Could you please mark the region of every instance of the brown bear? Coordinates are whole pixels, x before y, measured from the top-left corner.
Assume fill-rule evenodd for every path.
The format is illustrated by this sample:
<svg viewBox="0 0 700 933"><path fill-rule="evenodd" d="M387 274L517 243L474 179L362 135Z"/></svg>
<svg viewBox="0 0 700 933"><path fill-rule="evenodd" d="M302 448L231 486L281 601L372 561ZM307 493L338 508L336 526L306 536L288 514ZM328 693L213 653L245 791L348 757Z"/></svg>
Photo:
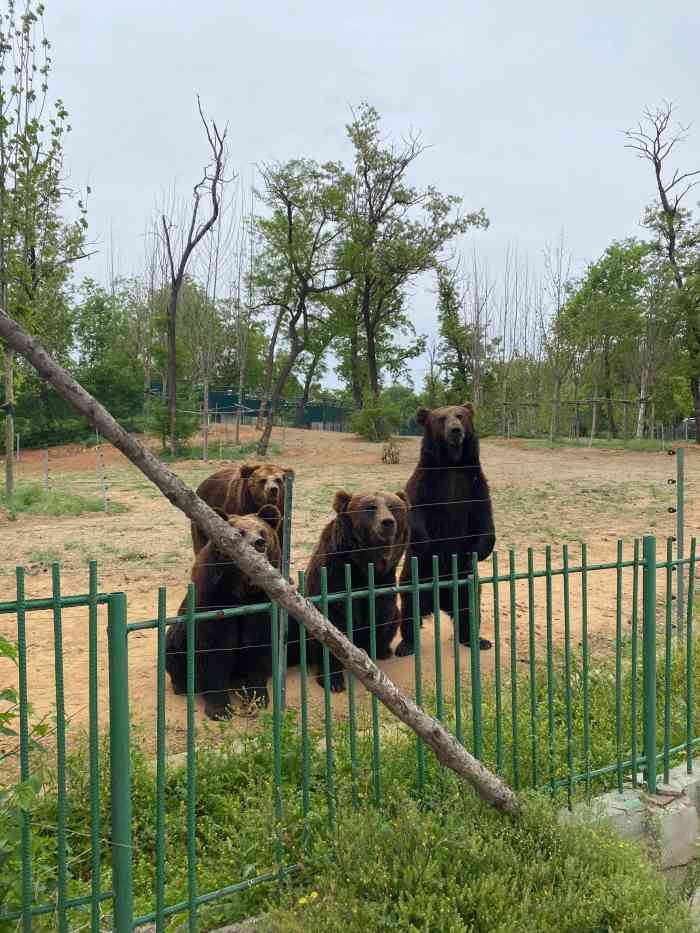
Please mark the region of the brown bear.
<svg viewBox="0 0 700 933"><path fill-rule="evenodd" d="M337 516L327 524L311 557L306 576L306 596L315 596L321 594L321 568L327 568L328 593L334 593L345 590L345 565L351 565L352 590L366 589L368 582L368 565L373 562L375 569L375 586L380 587L395 586L398 566L405 552L409 536L408 507L404 493L366 492L351 494L342 490L337 492L333 506ZM398 609L396 593L386 593L376 597L376 653L378 660L391 657L391 643L398 629ZM370 652L369 603L366 597L353 600L353 640L356 645ZM347 635L345 600L329 603L329 620ZM345 685L341 663L331 654L330 659L330 689L335 692L344 691ZM312 641L310 647L311 660L318 669L322 668L323 649L319 642ZM322 687L325 681L321 672L317 678Z"/></svg>
<svg viewBox="0 0 700 933"><path fill-rule="evenodd" d="M433 409L420 409L415 418L424 431L419 462L405 488L411 508L411 540L400 578L401 584L410 583L412 557L417 557L419 577L422 582L433 578L433 554L438 556L440 577L450 577L452 572L452 555L457 555L460 579L470 574L473 551L481 561L491 555L495 544L495 531L489 487L480 463L478 437L474 427L474 407L469 403ZM407 592L402 594L401 642L395 651L400 657L414 652L413 595ZM452 622L459 625L459 639L462 644L470 644L469 612L466 592L461 590L459 619ZM453 616L452 592L449 587L440 589L440 609ZM420 591L420 617L433 611L432 591ZM480 638L480 649L491 648L491 642Z"/></svg>
<svg viewBox="0 0 700 933"><path fill-rule="evenodd" d="M244 463L223 468L206 478L197 489L197 495L213 508L227 515L243 515L256 513L265 505L274 505L279 508L284 518L285 498L285 480L288 475L294 477L293 470L272 464ZM195 555L206 543L206 536L193 522L191 528L193 547Z"/></svg>
<svg viewBox="0 0 700 933"><path fill-rule="evenodd" d="M256 612L224 618L195 622L195 693L203 694L206 715L213 720L231 717L229 689L240 691L247 700L268 705L267 681L272 671L272 634L270 612ZM216 610L266 603L269 599L262 590L255 588L235 565L217 550L213 542L208 542L196 555L191 575L195 588L195 607L197 611ZM277 531L282 521L277 506L263 506L257 515L223 516L255 549L266 555L271 564L279 568L281 556ZM166 666L175 694L187 693L187 626L183 619L169 627L166 638ZM295 663L293 653L295 645L298 653L298 628L290 617L289 623L291 663ZM177 612L181 617L186 611L186 598Z"/></svg>

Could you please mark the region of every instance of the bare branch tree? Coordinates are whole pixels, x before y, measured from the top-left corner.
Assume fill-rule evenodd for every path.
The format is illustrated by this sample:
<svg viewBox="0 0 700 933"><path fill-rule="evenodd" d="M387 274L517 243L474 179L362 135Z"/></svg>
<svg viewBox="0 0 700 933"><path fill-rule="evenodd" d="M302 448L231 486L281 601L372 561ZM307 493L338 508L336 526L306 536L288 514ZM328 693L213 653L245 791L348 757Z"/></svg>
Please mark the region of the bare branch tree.
<svg viewBox="0 0 700 933"><path fill-rule="evenodd" d="M679 124L672 126L674 107L669 101L654 110L646 108L643 119L636 127L625 132L626 146L651 165L654 173L659 204L657 211L648 211L645 219L646 225L657 231L677 289L680 295L685 321L685 337L690 369L689 382L694 405L696 426L700 426L700 289L697 285L700 263L697 248L698 230L693 231L688 210L681 205L688 193L700 183L700 169L684 172L676 168L671 171L667 161L677 145L687 139L690 126ZM700 445L700 428L696 432L696 442ZM690 248L683 242L686 237L693 244Z"/></svg>
<svg viewBox="0 0 700 933"><path fill-rule="evenodd" d="M206 133L212 160L204 169L202 177L193 188L191 212L186 228L178 230L170 219L163 212L161 221L170 278L170 291L167 314L168 362L168 401L170 418L171 451L176 454L177 392L177 374L176 345L178 300L190 258L198 245L213 227L219 215L222 191L225 180L226 146L227 126L220 132L215 121L208 121L203 112L200 100L197 96L199 114ZM202 201L208 197L210 201L208 216L204 220L200 216Z"/></svg>

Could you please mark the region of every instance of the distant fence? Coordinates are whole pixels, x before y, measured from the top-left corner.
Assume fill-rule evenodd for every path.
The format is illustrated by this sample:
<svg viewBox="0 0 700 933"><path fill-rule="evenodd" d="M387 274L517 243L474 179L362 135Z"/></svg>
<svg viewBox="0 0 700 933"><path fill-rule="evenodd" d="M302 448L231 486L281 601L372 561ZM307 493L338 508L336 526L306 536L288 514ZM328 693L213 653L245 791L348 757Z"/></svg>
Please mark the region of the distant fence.
<svg viewBox="0 0 700 933"><path fill-rule="evenodd" d="M42 613L50 612L55 658L56 745L55 894L36 901L31 838L36 831L30 809L20 810L21 894L17 902L0 904L0 923L20 921L25 931L46 921L48 929L107 928L123 933L152 922L163 930L166 919L184 913L195 930L199 909L259 883L278 881L296 868L312 826L321 818L333 821L338 810L372 800L377 806L392 793L393 781L421 796L440 787L440 769L419 738L405 731L401 740L414 748L399 772L385 773L389 741L379 705L348 673L347 709L340 722L333 713L327 648L324 652L322 703L314 704L315 678L309 676L309 639L301 626L298 696L288 690L286 618L274 603L264 603L254 609L271 623L272 690L271 740L273 749L271 815L275 829L274 858L266 873L230 880L216 890L199 890L198 863L202 849L213 843L198 826L195 670L197 623L206 619L233 620L251 607L196 613L191 589L185 621L187 633L186 798L187 898L168 901L166 794L166 631L177 619L166 617L166 589L159 590L157 617L143 621L130 620L126 594L99 592L96 564L91 564L87 594L63 595L58 564L53 567L51 596L27 600L23 569L16 570L17 598L0 604L0 615L15 617L18 647L20 726L18 739L21 779L30 779L29 688L30 628L47 632ZM579 789L590 796L594 788L638 782L641 771L652 793L660 771L666 781L672 761L681 756L690 771L700 732L695 696L697 671L695 619L696 539L687 558L675 557L671 538L659 560L656 538L646 537L626 550L619 541L614 561L590 563L583 544L574 557L566 545L556 557L549 546L539 567L530 548L524 570L512 549L504 560L494 553L484 573L473 556L470 575L459 571L456 555L447 573L434 560L432 577L420 578L415 558L405 586L365 588L328 594L326 580L315 602L326 616L333 602L342 602L351 638L354 605L391 592L413 595L414 691L415 700L442 720L464 746L500 773L517 790L529 787L564 793L570 803ZM68 784L62 626L67 609L86 611L89 735L85 780L89 783L90 833L76 849L69 827L76 788ZM130 685L129 641L151 631L157 642L153 689L156 698L155 812L144 812L132 783L130 716L140 699ZM147 837L154 868L151 910L135 917L133 891L136 824ZM107 610L109 678L109 757L100 746L98 629ZM439 606L443 592L449 593L453 615L469 610L472 632L471 647L461 650L456 625L451 639L442 640ZM679 575L687 580L685 611L679 627L674 623L673 600ZM301 836L285 834L285 799L306 827ZM419 594L430 594L434 611L421 630ZM493 652L479 652L479 634L493 638ZM370 642L375 656L377 617L370 611ZM597 616L610 609L611 624L602 632ZM108 791L101 790L107 767L111 776Z"/></svg>

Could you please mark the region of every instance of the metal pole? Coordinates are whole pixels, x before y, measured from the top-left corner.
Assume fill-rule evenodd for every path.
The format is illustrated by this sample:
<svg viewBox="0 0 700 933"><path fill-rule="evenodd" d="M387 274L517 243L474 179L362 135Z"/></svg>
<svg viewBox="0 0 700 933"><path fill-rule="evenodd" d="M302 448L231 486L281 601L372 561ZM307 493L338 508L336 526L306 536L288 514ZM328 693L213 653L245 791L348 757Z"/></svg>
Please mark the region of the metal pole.
<svg viewBox="0 0 700 933"><path fill-rule="evenodd" d="M676 522L677 526L676 533L676 555L679 562L677 566L677 630L680 640L684 637L684 567L681 562L684 557L684 459L685 451L683 447L679 447L676 451L676 497L677 501Z"/></svg>
<svg viewBox="0 0 700 933"><path fill-rule="evenodd" d="M285 580L290 580L291 528L293 501L293 477L288 473L285 477L285 494L282 533L282 560L281 573ZM286 610L282 610L279 614L279 621L281 636L278 641L280 656L280 697L282 711L286 706L286 684L288 645L288 614Z"/></svg>
<svg viewBox="0 0 700 933"><path fill-rule="evenodd" d="M643 737L647 787L650 793L656 793L656 539L652 536L645 536L643 540L643 617L642 640L643 690Z"/></svg>
<svg viewBox="0 0 700 933"><path fill-rule="evenodd" d="M114 892L113 909L113 927L115 933L131 933L133 926L133 909L131 811L131 769L129 723L127 619L126 597L122 592L111 596L108 605L109 704L110 714L111 814L112 883Z"/></svg>

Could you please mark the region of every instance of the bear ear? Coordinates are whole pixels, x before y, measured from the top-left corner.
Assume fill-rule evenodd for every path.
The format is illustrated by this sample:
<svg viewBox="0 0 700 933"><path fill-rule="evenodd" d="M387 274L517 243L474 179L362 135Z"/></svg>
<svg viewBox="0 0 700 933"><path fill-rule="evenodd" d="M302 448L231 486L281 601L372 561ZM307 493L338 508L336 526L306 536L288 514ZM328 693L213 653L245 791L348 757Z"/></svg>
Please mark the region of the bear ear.
<svg viewBox="0 0 700 933"><path fill-rule="evenodd" d="M466 402L463 402L462 407L466 409L470 414L473 418L475 414L475 410L474 407L472 403L468 401L464 401Z"/></svg>
<svg viewBox="0 0 700 933"><path fill-rule="evenodd" d="M350 502L352 498L351 494L343 490L340 490L336 493L333 504L334 511L339 515L347 511Z"/></svg>
<svg viewBox="0 0 700 933"><path fill-rule="evenodd" d="M427 421L431 412L425 408L420 408L416 413L415 418L418 425L423 426Z"/></svg>
<svg viewBox="0 0 700 933"><path fill-rule="evenodd" d="M264 506L257 512L257 516L270 526L273 531L278 532L282 522L282 517L278 508L274 504L269 504Z"/></svg>
<svg viewBox="0 0 700 933"><path fill-rule="evenodd" d="M248 478L257 470L259 465L254 463L243 463L240 468L240 477L244 479Z"/></svg>
<svg viewBox="0 0 700 933"><path fill-rule="evenodd" d="M409 501L405 491L401 490L396 492L395 495L400 499L407 505L409 505Z"/></svg>

